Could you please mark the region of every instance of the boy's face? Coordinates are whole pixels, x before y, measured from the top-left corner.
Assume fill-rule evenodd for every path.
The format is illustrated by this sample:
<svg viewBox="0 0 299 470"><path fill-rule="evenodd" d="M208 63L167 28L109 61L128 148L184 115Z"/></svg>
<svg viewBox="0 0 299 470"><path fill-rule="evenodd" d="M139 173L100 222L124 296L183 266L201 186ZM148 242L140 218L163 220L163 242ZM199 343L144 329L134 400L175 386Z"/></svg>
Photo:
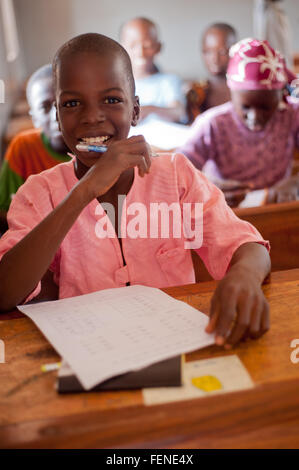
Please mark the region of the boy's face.
<svg viewBox="0 0 299 470"><path fill-rule="evenodd" d="M234 108L238 116L248 129L255 131L262 131L277 109L282 97L282 90L231 90L231 96Z"/></svg>
<svg viewBox="0 0 299 470"><path fill-rule="evenodd" d="M92 167L101 156L98 152L80 152L76 149L76 145L83 142L109 146L114 141L127 138L128 133L131 125L136 125L139 117L139 105L138 98L133 96L133 93L122 58L116 58L107 53L104 57L94 53L79 53L62 59L58 67L57 74L56 107L60 126L65 142L71 150L86 167Z"/></svg>
<svg viewBox="0 0 299 470"><path fill-rule="evenodd" d="M220 75L225 76L229 60L229 48L233 45L233 40L232 36L221 30L217 29L209 29L205 34L203 38L202 45L202 51L203 57L206 67L210 74L215 76Z"/></svg>
<svg viewBox="0 0 299 470"><path fill-rule="evenodd" d="M121 40L123 46L127 51L131 59L133 68L135 73L145 73L152 70L154 58L161 50L161 43L158 41L156 29L148 24L140 21L130 23L124 27Z"/></svg>
<svg viewBox="0 0 299 470"><path fill-rule="evenodd" d="M61 134L56 117L54 104L55 100L53 85L53 81L51 77L38 79L32 84L29 97L30 113L33 123L36 128L41 128L43 132L49 140L54 150L59 151L65 151L66 147Z"/></svg>

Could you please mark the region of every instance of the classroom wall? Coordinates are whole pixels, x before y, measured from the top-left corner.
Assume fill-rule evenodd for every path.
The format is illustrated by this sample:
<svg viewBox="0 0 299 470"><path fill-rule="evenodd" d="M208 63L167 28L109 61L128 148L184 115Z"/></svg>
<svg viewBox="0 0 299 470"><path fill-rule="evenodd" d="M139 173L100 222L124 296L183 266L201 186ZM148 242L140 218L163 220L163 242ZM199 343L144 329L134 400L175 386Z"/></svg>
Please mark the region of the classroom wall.
<svg viewBox="0 0 299 470"><path fill-rule="evenodd" d="M7 121L7 118L13 106L14 102L18 95L20 84L22 83L27 72L23 60L22 49L14 62L7 62L3 28L3 20L0 9L0 81L0 136L2 135L5 129ZM0 156L2 154L1 139L0 137Z"/></svg>
<svg viewBox="0 0 299 470"><path fill-rule="evenodd" d="M180 74L184 78L204 78L205 72L200 57L198 48L199 38L206 25L212 22L219 21L229 22L237 28L240 36L245 37L252 34L252 14L253 0L122 0L14 0L18 23L24 49L26 71L29 75L38 67L51 60L57 48L70 37L85 32L100 32L117 40L120 25L129 18L142 15L151 18L160 25L162 38L165 46L159 60L160 64L166 70ZM284 4L292 25L294 48L299 51L299 0L285 0Z"/></svg>

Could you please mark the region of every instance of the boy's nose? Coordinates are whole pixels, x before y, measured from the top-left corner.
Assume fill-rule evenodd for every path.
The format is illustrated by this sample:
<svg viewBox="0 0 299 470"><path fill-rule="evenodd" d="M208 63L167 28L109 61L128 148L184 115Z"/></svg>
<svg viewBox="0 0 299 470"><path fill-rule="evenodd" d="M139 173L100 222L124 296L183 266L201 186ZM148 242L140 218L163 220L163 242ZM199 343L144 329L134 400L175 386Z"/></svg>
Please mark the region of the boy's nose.
<svg viewBox="0 0 299 470"><path fill-rule="evenodd" d="M101 106L98 105L98 103L96 103L86 107L85 112L84 112L82 117L82 121L87 123L89 124L101 122L105 120L106 118L104 111Z"/></svg>

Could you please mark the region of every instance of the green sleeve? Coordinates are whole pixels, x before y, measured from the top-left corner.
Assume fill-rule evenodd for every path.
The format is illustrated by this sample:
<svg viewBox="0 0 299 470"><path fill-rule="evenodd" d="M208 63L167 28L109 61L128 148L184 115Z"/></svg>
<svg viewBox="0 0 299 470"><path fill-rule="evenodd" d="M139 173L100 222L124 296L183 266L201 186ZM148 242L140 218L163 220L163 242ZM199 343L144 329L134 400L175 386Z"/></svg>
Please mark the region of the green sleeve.
<svg viewBox="0 0 299 470"><path fill-rule="evenodd" d="M7 160L4 160L1 168L0 175L0 210L8 211L12 196L16 193L18 189L24 182L23 178L14 172L9 166Z"/></svg>

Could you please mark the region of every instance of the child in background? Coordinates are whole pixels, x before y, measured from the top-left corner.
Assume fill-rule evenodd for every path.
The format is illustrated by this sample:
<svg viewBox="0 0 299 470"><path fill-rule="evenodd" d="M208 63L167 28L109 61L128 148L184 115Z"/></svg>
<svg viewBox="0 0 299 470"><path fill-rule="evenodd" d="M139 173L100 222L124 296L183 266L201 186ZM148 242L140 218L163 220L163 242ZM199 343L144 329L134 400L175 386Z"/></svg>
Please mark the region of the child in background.
<svg viewBox="0 0 299 470"><path fill-rule="evenodd" d="M199 114L212 107L220 105L230 100L230 95L226 80L226 73L229 60L229 49L237 40L236 30L230 25L223 23L216 23L209 26L205 31L202 37L201 44L201 51L209 76L206 82L193 83L187 95L187 112L191 123Z"/></svg>
<svg viewBox="0 0 299 470"><path fill-rule="evenodd" d="M298 197L298 175L290 177L295 146L299 146L299 105L284 100L284 90L292 74L286 69L284 60L278 52L272 49L267 42L249 38L239 42L231 48L227 77L227 82L231 92L231 101L207 111L196 119L192 127L189 139L180 150L186 155L197 168L202 169L211 180L218 181L221 188L221 180L232 180L239 184L250 185L251 189L269 188L268 202L280 202L293 200Z"/></svg>
<svg viewBox="0 0 299 470"><path fill-rule="evenodd" d="M22 132L15 137L7 149L0 173L0 210L2 214L2 223L6 223L6 215L10 205L12 197L29 176L50 168L62 162L69 161L68 151L58 127L55 110L53 106L55 98L53 89L52 66L49 64L38 69L30 78L27 85L26 92L28 103L30 107L30 112L35 129Z"/></svg>
<svg viewBox="0 0 299 470"><path fill-rule="evenodd" d="M229 348L246 335L258 337L269 328L269 309L260 286L270 269L269 254L259 233L249 223L239 220L226 204L222 193L191 165L183 155L168 155L152 158L149 147L142 136L127 137L131 125L136 125L140 113L129 56L118 43L102 35L89 33L76 37L62 46L56 55L53 65L55 79L57 113L64 140L74 154L74 160L29 178L13 199L8 216L10 229L0 241L0 310L7 310L22 302L52 289L52 298L64 298L109 288L137 284L155 287L163 287L194 282L194 274L190 251L185 244L189 237L182 232L177 238L172 232L165 238L163 225L153 237L149 233L136 236L136 230L146 221L145 229L158 221L150 217L152 204L162 202L168 206L176 202L179 206L197 203L203 203L203 242L196 250L214 277L220 280L212 301L211 316L207 331L216 333L216 342ZM104 153L82 151L82 145L100 144L106 148ZM115 211L115 220L104 211L108 202ZM197 224L195 209L192 205L191 227ZM107 227L108 236L102 236L98 225ZM59 287L59 293L54 294L53 286Z"/></svg>
<svg viewBox="0 0 299 470"><path fill-rule="evenodd" d="M171 74L162 73L154 62L162 47L159 37L157 26L151 20L144 18L134 18L123 25L120 34L120 41L128 53L131 59L136 86L136 93L139 97L141 108L140 120L141 120L152 114L154 114L164 120L174 122L181 122L185 116L185 104L182 87L182 82L178 76Z"/></svg>

